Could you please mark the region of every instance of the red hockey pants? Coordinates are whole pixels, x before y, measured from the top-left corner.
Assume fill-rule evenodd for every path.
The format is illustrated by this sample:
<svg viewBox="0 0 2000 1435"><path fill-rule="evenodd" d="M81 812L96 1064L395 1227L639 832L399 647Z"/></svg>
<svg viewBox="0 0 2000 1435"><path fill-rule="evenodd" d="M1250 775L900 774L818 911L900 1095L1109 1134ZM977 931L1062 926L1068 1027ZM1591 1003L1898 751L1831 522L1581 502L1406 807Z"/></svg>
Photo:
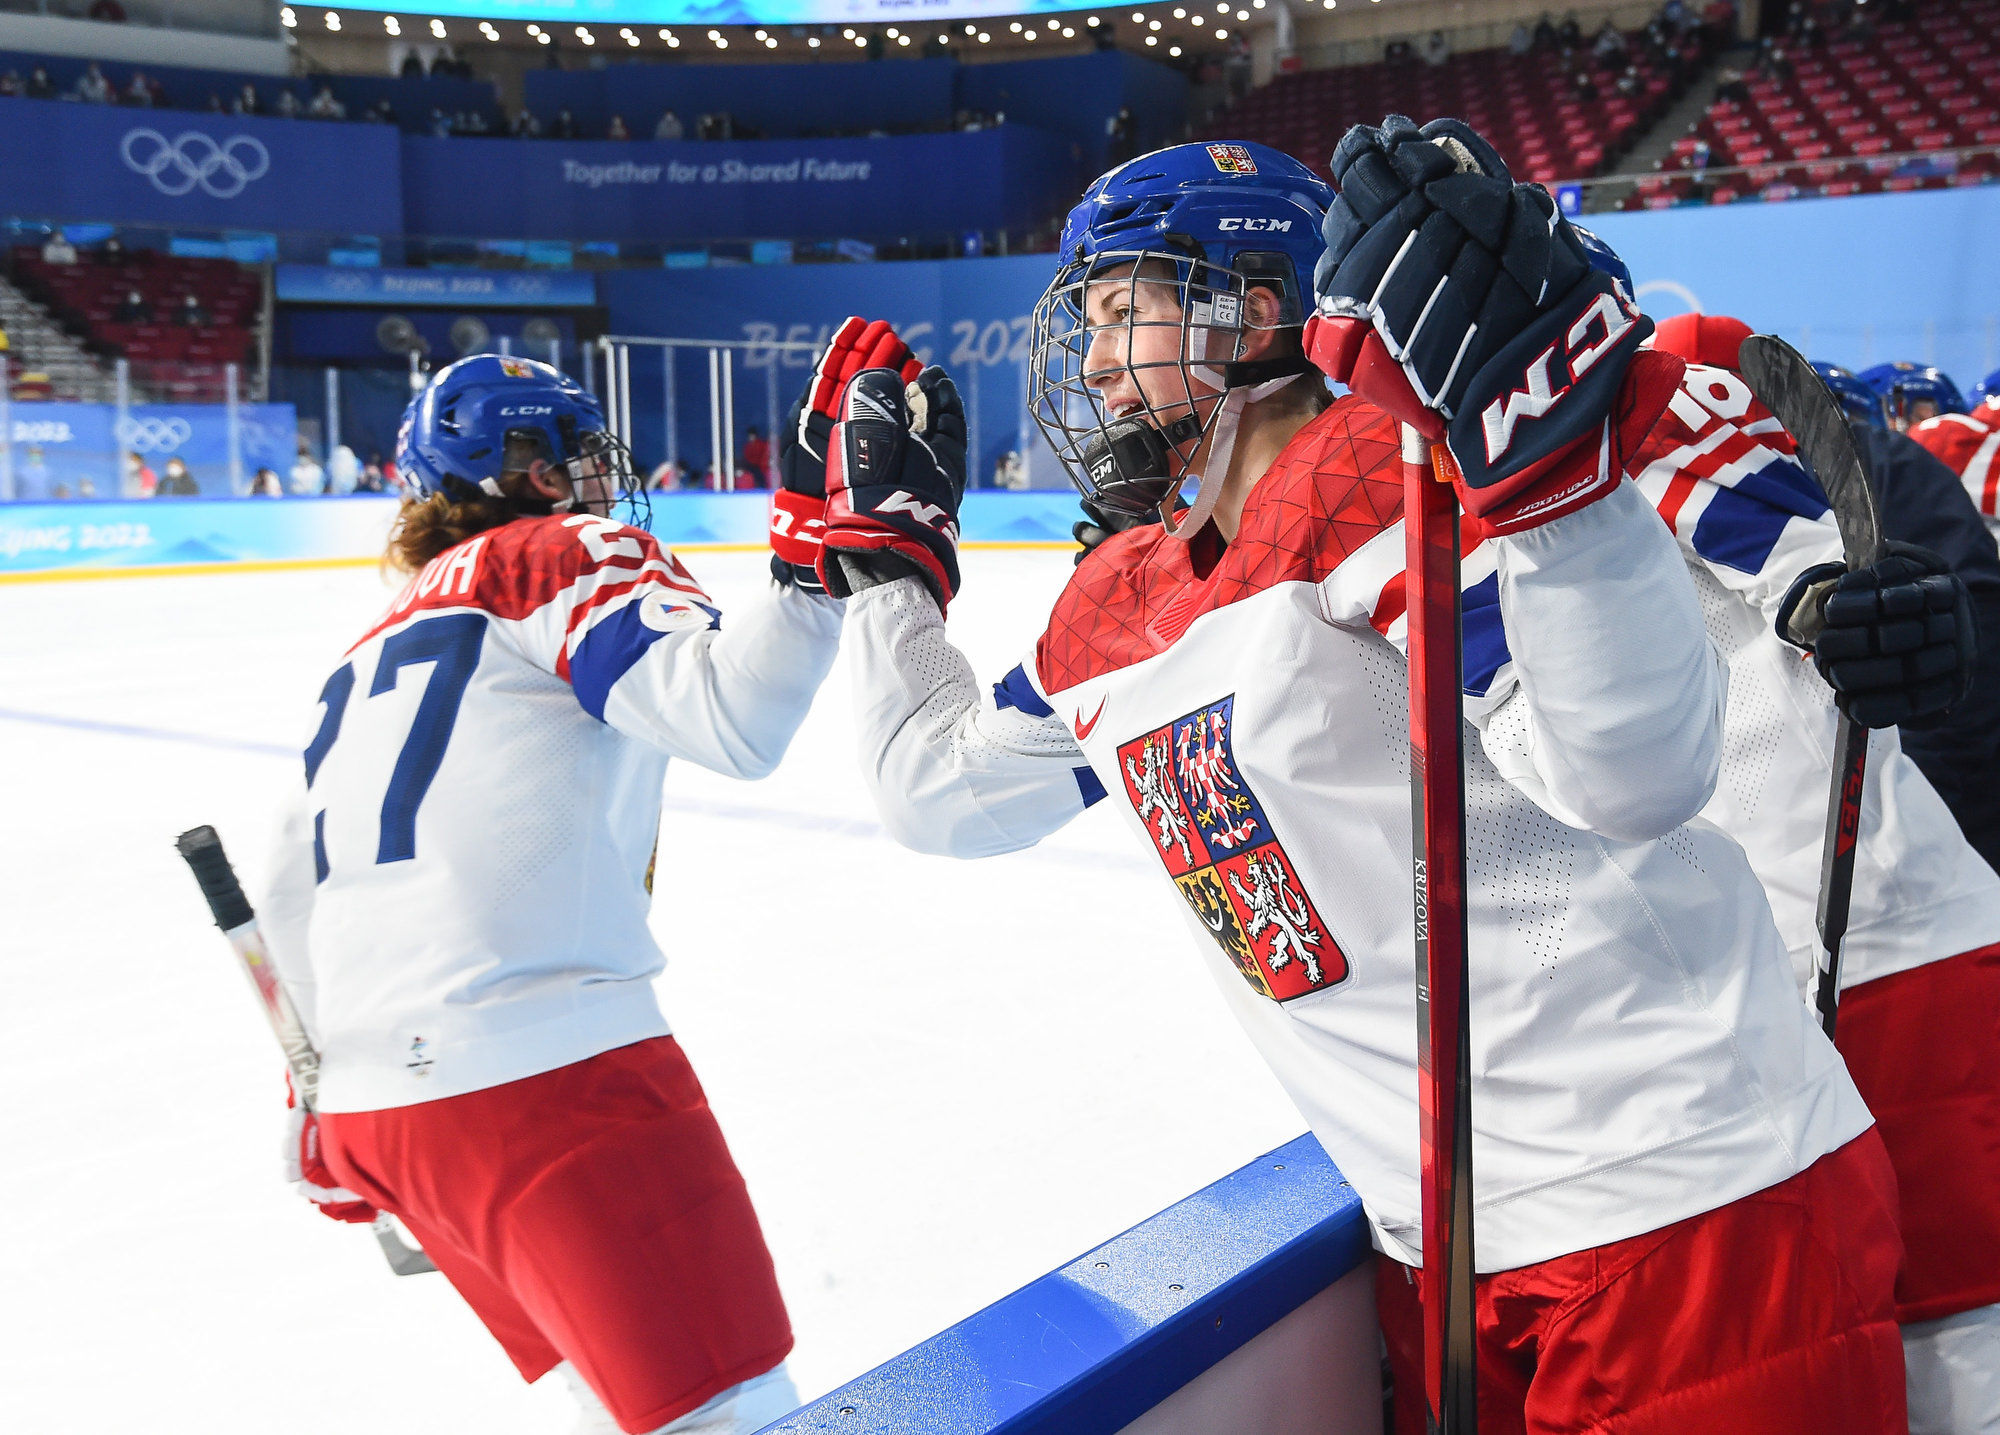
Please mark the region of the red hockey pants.
<svg viewBox="0 0 2000 1435"><path fill-rule="evenodd" d="M755 1213L695 1075L675 1040L661 1036L533 1077L444 1100L374 1112L327 1114L321 1124L325 1162L343 1186L402 1219L530 1382L567 1358L627 1432L650 1431L780 1362L793 1345L789 1323Z"/></svg>
<svg viewBox="0 0 2000 1435"><path fill-rule="evenodd" d="M1898 1178L1906 1262L1897 1290L1897 1318L1904 1323L1927 1321L2000 1302L2000 946L1992 946L1875 980L1843 992L1837 1025L1838 1047L1877 1122Z"/></svg>
<svg viewBox="0 0 2000 1435"><path fill-rule="evenodd" d="M1634 1238L1478 1278L1479 1426L1484 1435L1906 1435L1904 1353L1894 1319L1893 1288L1902 1250L1896 1227L1896 1182L1880 1138L1871 1130L1787 1181L1714 1210ZM1414 1271L1378 1257L1377 1304L1394 1375L1396 1435L1423 1435L1422 1309Z"/></svg>

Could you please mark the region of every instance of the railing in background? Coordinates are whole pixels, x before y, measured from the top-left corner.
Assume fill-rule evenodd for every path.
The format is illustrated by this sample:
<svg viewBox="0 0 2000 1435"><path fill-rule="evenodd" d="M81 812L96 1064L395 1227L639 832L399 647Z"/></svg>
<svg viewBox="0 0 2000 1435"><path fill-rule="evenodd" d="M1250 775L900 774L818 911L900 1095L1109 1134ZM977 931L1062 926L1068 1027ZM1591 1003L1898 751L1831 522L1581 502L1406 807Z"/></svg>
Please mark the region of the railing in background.
<svg viewBox="0 0 2000 1435"><path fill-rule="evenodd" d="M1717 190L1731 190L1730 202L1774 202L1872 192L1864 187L1829 190L1829 186L1874 184L1883 191L1918 189L1990 184L2000 179L2000 145L1988 145L1876 155L1766 161L1756 164L1692 168L1672 167L1632 174L1615 174L1557 182L1548 187L1570 215L1643 208L1696 207L1713 203ZM1666 199L1657 204L1643 202L1650 187L1670 186L1680 181L1691 181L1704 192L1694 197ZM1739 191L1729 181L1742 180L1745 186ZM1630 203L1636 193L1642 203Z"/></svg>

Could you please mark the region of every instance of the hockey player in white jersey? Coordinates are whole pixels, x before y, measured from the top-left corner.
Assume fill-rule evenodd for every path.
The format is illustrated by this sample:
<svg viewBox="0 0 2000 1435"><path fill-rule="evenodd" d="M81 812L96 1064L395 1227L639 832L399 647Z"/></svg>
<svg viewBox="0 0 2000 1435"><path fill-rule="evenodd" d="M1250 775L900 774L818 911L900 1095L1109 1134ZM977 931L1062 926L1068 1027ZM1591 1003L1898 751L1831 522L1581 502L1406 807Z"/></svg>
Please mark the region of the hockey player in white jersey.
<svg viewBox="0 0 2000 1435"><path fill-rule="evenodd" d="M1721 775L1705 815L1742 844L1765 886L1802 990L1809 990L1818 945L1814 920L1838 705L1877 730L1870 741L1849 924L1842 952L1838 1047L1877 1120L1897 1173L1906 1257L1898 1286L1913 1435L2000 1435L2000 879L1967 841L1944 802L1901 748L1895 725L1932 718L1963 694L1973 663L1973 627L1966 589L1937 554L1902 544L1865 575L1847 576L1826 498L1798 462L1792 442L1734 371L1747 326L1722 316L1690 316L1661 324L1655 345L1690 360L1680 391L1628 467L1636 483L1679 538L1711 636L1730 665Z"/></svg>
<svg viewBox="0 0 2000 1435"><path fill-rule="evenodd" d="M1511 184L1496 154L1461 124L1353 130L1334 158L1339 200L1297 162L1257 145L1185 145L1134 161L1095 182L1064 228L1059 272L1036 313L1038 414L1087 497L1138 515L1200 475L1191 513L1114 535L1082 562L1028 660L984 694L940 619L940 564L851 551L844 512L868 507L832 491L823 566L845 587L863 769L891 831L920 849L972 858L1031 845L1107 794L1158 861L1227 1002L1362 1198L1380 1251L1378 1303L1398 1379L1398 1428L1420 1432L1419 1161L1398 419L1449 440L1471 537L1489 536L1489 613L1513 643L1510 671L1467 699L1474 1152L1482 1429L1529 1432L1894 1432L1906 1418L1892 1288L1900 1256L1893 1175L1866 1108L1801 1002L1766 900L1739 847L1694 816L1713 792L1724 681L1673 538L1618 468L1677 390L1679 360L1633 352L1648 327L1591 268L1545 192ZM948 510L951 485L913 483L906 467L896 492ZM1329 401L1300 350L1362 395ZM1319 315L1301 332L1316 262ZM850 440L849 474L870 465Z"/></svg>
<svg viewBox="0 0 2000 1435"><path fill-rule="evenodd" d="M744 1182L651 988L664 959L647 927L651 888L699 882L699 854L660 819L663 777L670 757L747 779L776 767L837 653L840 605L790 584L725 621L689 571L646 532L606 516L635 480L594 399L547 364L478 355L445 367L406 414L396 458L418 495L405 501L388 556L412 578L329 676L286 814L262 918L272 954L322 1056L317 1121L295 1124L290 1145L302 1191L338 1217L366 1219L376 1207L399 1216L530 1381L561 1364L586 1410L580 1431L747 1433L796 1405L784 1364L793 1335ZM815 384L856 354L857 320L831 345ZM902 363L901 345L868 345L870 362Z"/></svg>

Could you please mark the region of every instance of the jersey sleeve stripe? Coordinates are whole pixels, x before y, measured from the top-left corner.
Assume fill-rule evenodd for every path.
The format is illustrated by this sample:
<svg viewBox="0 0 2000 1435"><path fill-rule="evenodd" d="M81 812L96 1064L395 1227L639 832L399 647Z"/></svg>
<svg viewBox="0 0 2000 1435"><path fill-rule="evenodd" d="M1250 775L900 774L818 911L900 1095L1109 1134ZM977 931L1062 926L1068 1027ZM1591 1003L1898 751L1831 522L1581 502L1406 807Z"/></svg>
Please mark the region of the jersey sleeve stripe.
<svg viewBox="0 0 2000 1435"><path fill-rule="evenodd" d="M1087 808L1106 797L1107 791L1091 766L1082 766L1072 770L1083 804Z"/></svg>
<svg viewBox="0 0 2000 1435"><path fill-rule="evenodd" d="M593 717L603 721L605 703L614 685L644 657L651 645L668 634L643 622L641 603L635 601L619 608L590 629L570 657L568 676L580 705Z"/></svg>
<svg viewBox="0 0 2000 1435"><path fill-rule="evenodd" d="M1031 717L1044 718L1053 716L1053 708L1035 689L1027 676L1024 665L1017 664L1003 679L993 685L993 696L996 709L1014 708Z"/></svg>

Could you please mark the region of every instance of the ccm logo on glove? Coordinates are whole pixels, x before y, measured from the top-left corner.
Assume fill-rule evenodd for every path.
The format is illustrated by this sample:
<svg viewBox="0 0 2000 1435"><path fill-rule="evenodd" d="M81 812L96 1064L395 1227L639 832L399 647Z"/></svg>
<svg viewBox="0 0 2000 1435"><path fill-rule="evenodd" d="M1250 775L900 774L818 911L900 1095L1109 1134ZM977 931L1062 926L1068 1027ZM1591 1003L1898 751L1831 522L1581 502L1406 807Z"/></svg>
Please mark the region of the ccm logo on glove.
<svg viewBox="0 0 2000 1435"><path fill-rule="evenodd" d="M1634 328L1638 315L1625 307L1616 293L1599 293L1589 307L1568 329L1562 345L1550 344L1527 363L1519 387L1512 387L1480 410L1487 464L1496 464L1511 447L1517 423L1523 418L1538 419L1550 413L1572 390L1573 384L1581 379ZM1560 347L1566 350L1566 381L1561 388L1553 387L1550 370Z"/></svg>

